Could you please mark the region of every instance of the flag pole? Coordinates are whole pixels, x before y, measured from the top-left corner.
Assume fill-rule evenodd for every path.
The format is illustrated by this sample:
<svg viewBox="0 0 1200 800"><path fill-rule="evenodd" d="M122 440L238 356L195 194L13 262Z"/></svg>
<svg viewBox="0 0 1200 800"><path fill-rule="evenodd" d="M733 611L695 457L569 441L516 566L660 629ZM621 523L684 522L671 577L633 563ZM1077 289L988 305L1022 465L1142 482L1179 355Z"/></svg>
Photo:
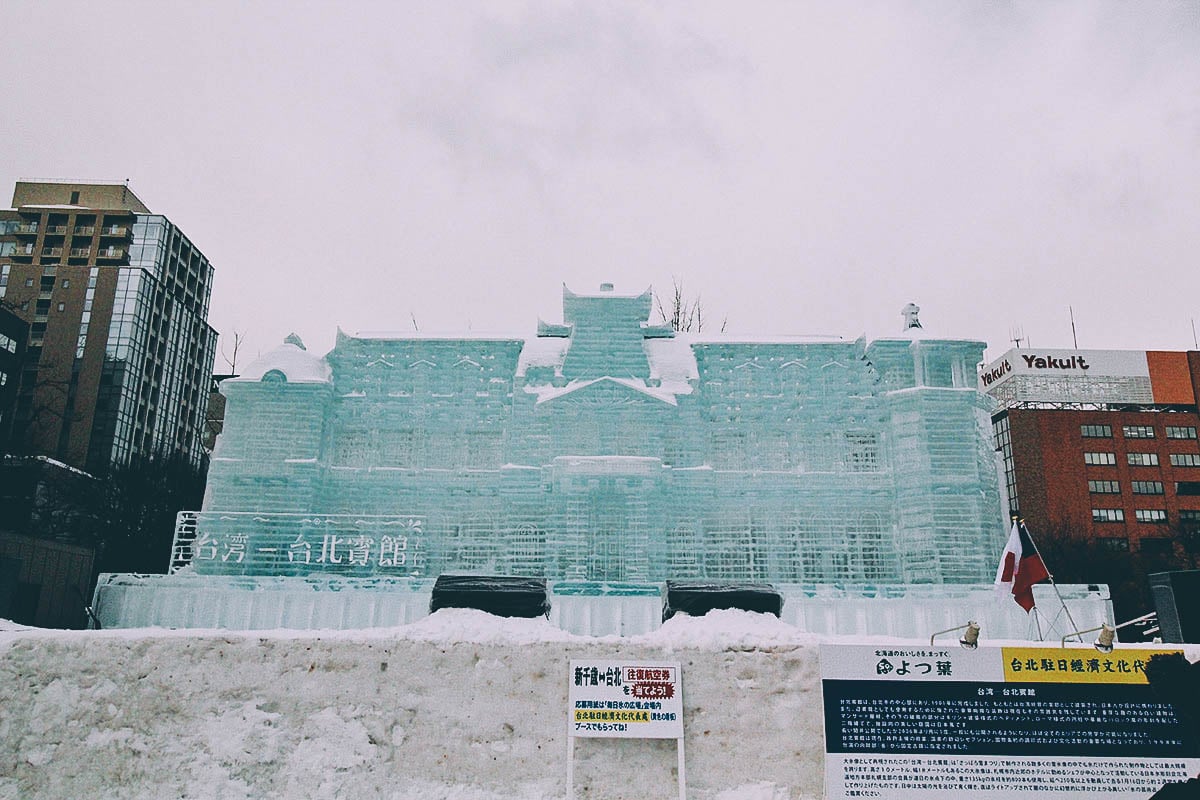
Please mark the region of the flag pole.
<svg viewBox="0 0 1200 800"><path fill-rule="evenodd" d="M1046 567L1049 582L1050 582L1071 626L1073 631L1078 631L1079 629L1073 618L1069 609L1054 578L1054 577L1031 534L1025 524L1023 517L1014 517L1014 519L1024 531L1035 551ZM1082 636L1077 634L1076 638L1079 642L1083 642ZM1041 636L1040 623L1039 624L1039 636Z"/></svg>

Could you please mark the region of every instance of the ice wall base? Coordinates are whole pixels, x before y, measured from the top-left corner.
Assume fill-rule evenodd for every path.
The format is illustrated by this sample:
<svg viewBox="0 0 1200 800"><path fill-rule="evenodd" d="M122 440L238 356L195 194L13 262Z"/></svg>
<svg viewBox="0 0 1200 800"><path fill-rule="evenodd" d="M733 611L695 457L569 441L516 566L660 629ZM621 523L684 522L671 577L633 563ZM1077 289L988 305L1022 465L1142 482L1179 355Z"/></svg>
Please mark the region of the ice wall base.
<svg viewBox="0 0 1200 800"><path fill-rule="evenodd" d="M225 578L184 574L170 576L110 574L100 576L93 607L104 628L152 627L248 630L292 629L305 630L391 627L415 622L428 614L432 580L269 578ZM913 639L928 638L933 632L978 620L988 638L1056 640L1072 631L1051 586L1035 587L1042 629L1009 598L997 597L991 585L942 586L856 585L778 585L785 599L781 619L805 632L825 635L882 636ZM662 587L657 585L591 585L551 584L551 622L568 632L584 635L635 635L655 630L661 625ZM1065 585L1059 587L1075 622L1086 629L1114 619L1106 585Z"/></svg>

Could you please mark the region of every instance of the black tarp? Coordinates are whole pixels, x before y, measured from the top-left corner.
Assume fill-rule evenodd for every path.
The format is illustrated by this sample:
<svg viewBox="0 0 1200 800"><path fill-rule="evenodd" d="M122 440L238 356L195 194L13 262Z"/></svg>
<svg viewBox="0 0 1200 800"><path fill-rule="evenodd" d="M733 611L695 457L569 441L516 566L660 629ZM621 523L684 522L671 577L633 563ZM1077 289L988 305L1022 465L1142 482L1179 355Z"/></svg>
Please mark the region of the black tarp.
<svg viewBox="0 0 1200 800"><path fill-rule="evenodd" d="M663 622L680 612L693 616L702 616L711 610L732 608L755 612L768 613L780 616L783 603L782 595L770 584L752 584L682 581L667 581L663 609Z"/></svg>
<svg viewBox="0 0 1200 800"><path fill-rule="evenodd" d="M546 581L540 578L524 577L462 575L440 575L434 583L430 604L430 613L443 608L471 608L481 610L498 616L530 618L549 615L550 605L547 593Z"/></svg>

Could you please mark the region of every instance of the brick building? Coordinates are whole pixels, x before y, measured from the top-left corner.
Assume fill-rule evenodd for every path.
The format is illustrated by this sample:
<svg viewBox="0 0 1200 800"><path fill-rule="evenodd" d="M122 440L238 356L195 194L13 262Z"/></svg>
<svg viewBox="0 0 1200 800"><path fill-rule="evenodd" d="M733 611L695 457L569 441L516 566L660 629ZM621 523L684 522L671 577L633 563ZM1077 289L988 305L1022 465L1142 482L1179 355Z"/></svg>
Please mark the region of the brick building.
<svg viewBox="0 0 1200 800"><path fill-rule="evenodd" d="M0 304L0 450L4 442L9 441L12 433L17 400L18 380L25 355L25 348L28 338L29 324L6 305ZM4 289L0 285L0 293Z"/></svg>
<svg viewBox="0 0 1200 800"><path fill-rule="evenodd" d="M997 399L1003 408L992 418L1010 509L1025 516L1032 530L1082 532L1114 551L1159 556L1181 555L1195 549L1195 534L1200 528L1200 414L1196 405L1200 392L1200 352L1048 350L1011 350L983 369L980 387Z"/></svg>
<svg viewBox="0 0 1200 800"><path fill-rule="evenodd" d="M206 322L213 275L211 263L168 218L154 213L124 184L17 182L10 210L0 210L0 299L29 325L27 344L20 368L14 421L7 451L48 456L79 468L96 472L137 455L180 453L199 463L216 335Z"/></svg>

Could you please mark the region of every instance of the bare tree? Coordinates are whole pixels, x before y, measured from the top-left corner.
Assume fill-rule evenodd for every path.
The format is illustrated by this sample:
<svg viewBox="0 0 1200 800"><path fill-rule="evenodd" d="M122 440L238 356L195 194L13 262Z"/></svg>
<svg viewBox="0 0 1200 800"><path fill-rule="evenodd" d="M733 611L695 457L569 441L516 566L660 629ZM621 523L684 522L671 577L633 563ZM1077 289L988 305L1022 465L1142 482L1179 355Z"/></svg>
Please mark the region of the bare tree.
<svg viewBox="0 0 1200 800"><path fill-rule="evenodd" d="M236 330L229 335L232 341L231 349L223 346L221 351L222 359L227 363L231 374L237 374L237 361L240 348L245 339L245 332ZM232 351L227 353L227 349Z"/></svg>
<svg viewBox="0 0 1200 800"><path fill-rule="evenodd" d="M685 296L682 281L673 277L673 290L668 306L664 306L662 298L656 291L653 296L657 310L663 322L670 324L673 330L683 332L702 331L705 324L704 309L699 295L689 301ZM720 331L724 331L727 324L727 317L722 322Z"/></svg>
<svg viewBox="0 0 1200 800"><path fill-rule="evenodd" d="M1147 549L1140 544L1132 549L1127 538L1102 539L1093 536L1086 530L1061 521L1049 523L1037 536L1037 547L1058 583L1108 584L1117 619L1130 619L1154 610L1155 606L1149 587L1147 576L1151 573L1195 568L1198 543L1190 529L1184 526L1171 530L1172 536L1161 551Z"/></svg>
<svg viewBox="0 0 1200 800"><path fill-rule="evenodd" d="M57 453L58 430L65 424L76 424L83 417L74 407L70 380L66 378L52 377L60 372L58 361L31 357L30 350L26 348L17 368L18 380L23 382L33 375L33 381L29 387L21 386L22 391L29 391L29 400L13 421L10 440L7 444L0 442L0 449L6 449L15 454L32 454L38 452Z"/></svg>

